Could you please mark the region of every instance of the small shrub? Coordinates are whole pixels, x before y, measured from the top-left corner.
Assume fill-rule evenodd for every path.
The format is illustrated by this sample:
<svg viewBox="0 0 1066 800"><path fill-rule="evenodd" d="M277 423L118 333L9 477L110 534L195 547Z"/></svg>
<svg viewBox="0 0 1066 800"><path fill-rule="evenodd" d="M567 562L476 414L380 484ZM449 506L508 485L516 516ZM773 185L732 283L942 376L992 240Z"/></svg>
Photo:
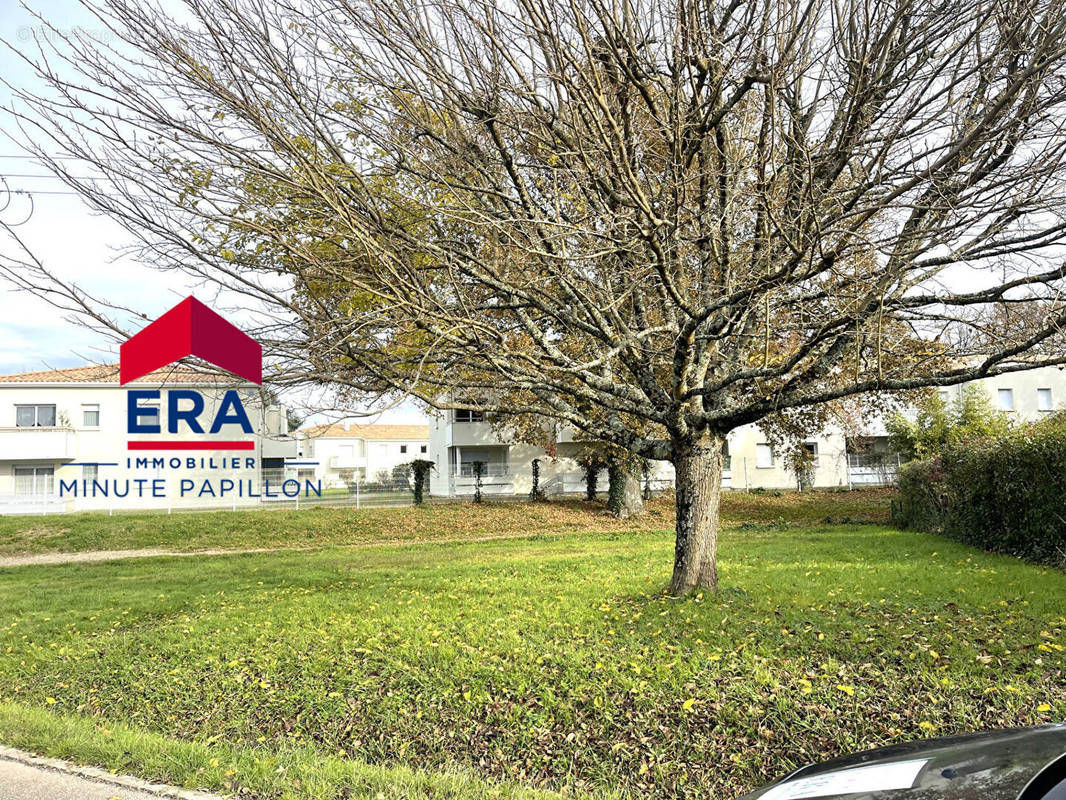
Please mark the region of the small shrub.
<svg viewBox="0 0 1066 800"><path fill-rule="evenodd" d="M482 461L474 461L472 466L475 480L473 502L479 504L483 502L482 488L483 484L483 478L486 464Z"/></svg>
<svg viewBox="0 0 1066 800"><path fill-rule="evenodd" d="M428 481L430 470L435 468L434 462L424 459L417 459L410 462L410 467L413 478L412 492L414 496L413 500L415 505L422 505L424 502L424 494Z"/></svg>
<svg viewBox="0 0 1066 800"><path fill-rule="evenodd" d="M597 500L598 480L599 472L607 466L606 461L600 453L593 451L587 451L577 460L583 471L586 490L585 496L587 501L593 501Z"/></svg>
<svg viewBox="0 0 1066 800"><path fill-rule="evenodd" d="M895 509L894 521L902 528L932 532L940 532L946 510L946 487L943 481L943 473L938 459L929 459L918 461L911 461L901 467L898 474L898 484L900 495L900 503Z"/></svg>
<svg viewBox="0 0 1066 800"><path fill-rule="evenodd" d="M545 495L539 484L540 472L540 459L533 459L531 463L532 483L530 494L530 500L535 502L542 501L546 499Z"/></svg>

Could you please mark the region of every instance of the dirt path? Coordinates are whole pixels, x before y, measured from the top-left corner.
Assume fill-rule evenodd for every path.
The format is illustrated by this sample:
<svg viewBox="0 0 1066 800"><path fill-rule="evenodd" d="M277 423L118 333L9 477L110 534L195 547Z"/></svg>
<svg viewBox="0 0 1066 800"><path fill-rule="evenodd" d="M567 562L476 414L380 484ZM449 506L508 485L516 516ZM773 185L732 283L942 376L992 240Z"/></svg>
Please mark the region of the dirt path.
<svg viewBox="0 0 1066 800"><path fill-rule="evenodd" d="M0 568L39 565L67 564L165 556L209 556L234 554L271 552L283 550L310 549L308 548L258 548L241 550L211 549L192 551L176 551L154 548L145 549L89 551L74 553L45 553L0 557Z"/></svg>
<svg viewBox="0 0 1066 800"><path fill-rule="evenodd" d="M177 551L158 548L45 553L8 556L0 556L0 568L39 565L54 565L156 557L172 557L213 556L281 552L298 552L336 548L351 549L370 547L398 547L411 545L471 543L544 536L559 537L582 533L578 530L562 530L558 531L515 531L482 536L448 537L425 539L394 539L314 546L286 546L240 549L229 549L215 548L190 551Z"/></svg>

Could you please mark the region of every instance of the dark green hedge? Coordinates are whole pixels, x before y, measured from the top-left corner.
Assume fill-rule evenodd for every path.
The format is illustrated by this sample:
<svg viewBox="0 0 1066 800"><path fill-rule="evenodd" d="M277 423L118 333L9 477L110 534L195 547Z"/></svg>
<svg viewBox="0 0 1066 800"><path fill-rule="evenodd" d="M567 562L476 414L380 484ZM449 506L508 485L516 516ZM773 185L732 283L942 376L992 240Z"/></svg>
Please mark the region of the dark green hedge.
<svg viewBox="0 0 1066 800"><path fill-rule="evenodd" d="M900 472L900 499L895 510L896 521L904 527L941 533L987 550L1014 555L1058 566L1066 566L1066 416L1058 415L1040 424L1022 427L997 438L963 443L947 449L939 458L907 463Z"/></svg>

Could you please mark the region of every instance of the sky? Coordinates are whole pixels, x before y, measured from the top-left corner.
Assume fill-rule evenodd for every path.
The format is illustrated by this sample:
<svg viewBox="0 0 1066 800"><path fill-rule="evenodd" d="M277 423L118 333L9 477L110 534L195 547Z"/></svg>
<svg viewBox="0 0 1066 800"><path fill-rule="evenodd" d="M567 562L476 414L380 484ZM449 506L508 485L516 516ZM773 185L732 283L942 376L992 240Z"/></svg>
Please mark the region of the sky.
<svg viewBox="0 0 1066 800"><path fill-rule="evenodd" d="M94 212L48 171L28 157L11 138L13 131L11 120L0 117L0 173L17 195L0 198L2 220L9 225L27 219L16 229L38 259L58 274L75 282L90 293L142 311L152 319L197 289L183 283L183 276L164 276L124 253L134 240L120 225ZM77 366L90 362L118 361L117 347L91 331L73 323L46 302L27 293L15 291L0 279L0 374ZM74 0L29 0L52 24L64 31L78 28L95 37L106 39L108 32ZM35 33L41 34L40 23L15 0L0 0L0 38L16 49L30 47ZM32 90L43 87L27 66L9 48L0 46L0 73L9 83ZM423 421L421 412L410 401L365 421L410 423ZM312 395L287 398L292 405L315 405ZM10 91L0 84L0 102L7 107L12 101ZM10 248L9 243L0 241L0 247Z"/></svg>

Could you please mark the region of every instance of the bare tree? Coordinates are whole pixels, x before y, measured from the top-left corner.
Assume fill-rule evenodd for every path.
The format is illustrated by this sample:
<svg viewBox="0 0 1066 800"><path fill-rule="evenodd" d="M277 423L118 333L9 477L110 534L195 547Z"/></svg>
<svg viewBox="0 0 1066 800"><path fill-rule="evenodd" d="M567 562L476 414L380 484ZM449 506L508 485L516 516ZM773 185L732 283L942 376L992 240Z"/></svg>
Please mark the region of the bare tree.
<svg viewBox="0 0 1066 800"><path fill-rule="evenodd" d="M177 18L133 0L102 0L96 12L115 35L109 46L55 32L25 56L51 88L37 95L17 90L11 110L29 147L93 205L137 233L152 267L179 270L244 297L281 382L335 383L362 397L408 392L432 404L549 417L644 457L671 460L676 468L677 530L672 592L714 587L723 441L735 427L867 391L912 389L1065 362L1060 299L1066 268L1054 251L1063 236L1066 10L1058 0L613 0L424 0L188 0ZM11 280L97 322L113 322L107 311L31 262L7 266Z"/></svg>

